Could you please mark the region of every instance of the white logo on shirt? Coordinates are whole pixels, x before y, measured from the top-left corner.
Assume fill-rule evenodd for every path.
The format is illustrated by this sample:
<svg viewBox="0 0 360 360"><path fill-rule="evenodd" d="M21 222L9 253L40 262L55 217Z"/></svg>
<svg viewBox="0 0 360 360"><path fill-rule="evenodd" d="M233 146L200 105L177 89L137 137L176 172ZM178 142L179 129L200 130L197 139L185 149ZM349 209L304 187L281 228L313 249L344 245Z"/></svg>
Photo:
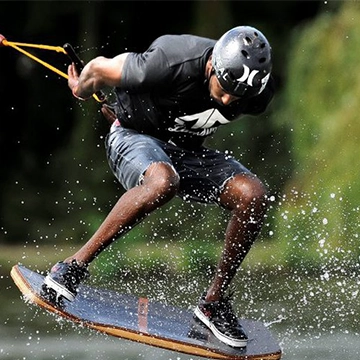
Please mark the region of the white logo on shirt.
<svg viewBox="0 0 360 360"><path fill-rule="evenodd" d="M175 123L173 127L169 127L168 130L174 132L185 132L194 134L200 136L207 136L214 133L219 125L228 124L230 121L225 118L217 109L210 109L203 112L191 115L182 116L175 119Z"/></svg>

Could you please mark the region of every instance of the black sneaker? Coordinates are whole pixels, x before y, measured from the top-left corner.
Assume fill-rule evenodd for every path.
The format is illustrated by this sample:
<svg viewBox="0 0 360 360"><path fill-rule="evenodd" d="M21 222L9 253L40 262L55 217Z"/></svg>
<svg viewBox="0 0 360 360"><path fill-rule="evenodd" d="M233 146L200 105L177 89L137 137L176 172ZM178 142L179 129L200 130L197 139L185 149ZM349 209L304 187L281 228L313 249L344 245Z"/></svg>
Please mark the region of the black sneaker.
<svg viewBox="0 0 360 360"><path fill-rule="evenodd" d="M63 305L63 297L69 301L73 301L77 293L78 287L80 283L89 276L89 273L86 266L80 266L74 259L71 263L59 262L55 264L45 278L43 283L41 295L49 301L58 305Z"/></svg>
<svg viewBox="0 0 360 360"><path fill-rule="evenodd" d="M227 296L218 301L210 302L205 302L205 294L200 299L199 303L194 312L194 316L209 328L216 337L221 341L232 347L246 347L248 338L242 327L239 323L230 303L232 294Z"/></svg>

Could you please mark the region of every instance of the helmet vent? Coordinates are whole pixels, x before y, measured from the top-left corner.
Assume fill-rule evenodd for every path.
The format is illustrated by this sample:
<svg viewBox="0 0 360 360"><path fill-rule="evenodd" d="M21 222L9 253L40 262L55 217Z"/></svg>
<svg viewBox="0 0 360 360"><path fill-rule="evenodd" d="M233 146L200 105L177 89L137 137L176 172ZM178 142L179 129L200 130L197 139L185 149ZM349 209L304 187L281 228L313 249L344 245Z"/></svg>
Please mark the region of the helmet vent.
<svg viewBox="0 0 360 360"><path fill-rule="evenodd" d="M250 58L250 56L248 52L244 50L241 51L241 52L244 57L248 59Z"/></svg>
<svg viewBox="0 0 360 360"><path fill-rule="evenodd" d="M266 62L266 58L264 57L263 57L259 59L259 63L263 63Z"/></svg>
<svg viewBox="0 0 360 360"><path fill-rule="evenodd" d="M266 58L264 57L263 57L259 59L259 63L261 64L265 62L266 62Z"/></svg>
<svg viewBox="0 0 360 360"><path fill-rule="evenodd" d="M249 45L248 46L252 44L252 41L250 37L247 36L243 38L245 45Z"/></svg>

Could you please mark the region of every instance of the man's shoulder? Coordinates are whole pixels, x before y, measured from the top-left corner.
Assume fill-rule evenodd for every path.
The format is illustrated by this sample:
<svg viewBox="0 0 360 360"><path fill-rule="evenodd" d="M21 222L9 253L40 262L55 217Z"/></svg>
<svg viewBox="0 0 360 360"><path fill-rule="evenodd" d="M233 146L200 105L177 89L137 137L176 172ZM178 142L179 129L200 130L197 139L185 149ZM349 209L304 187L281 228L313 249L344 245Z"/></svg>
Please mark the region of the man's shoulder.
<svg viewBox="0 0 360 360"><path fill-rule="evenodd" d="M212 39L189 34L166 34L168 35L163 35L156 39L152 44L150 48L161 48L162 52L166 54L170 59L175 57L179 57L187 56L191 58L194 57L199 57L201 56L210 49L212 49L216 41Z"/></svg>
<svg viewBox="0 0 360 360"><path fill-rule="evenodd" d="M212 39L191 34L166 34L157 38L153 43L154 46L154 44L158 45L167 44L175 44L173 43L180 44L187 44L191 46L194 44L204 44L208 46L212 46L214 45L216 41Z"/></svg>

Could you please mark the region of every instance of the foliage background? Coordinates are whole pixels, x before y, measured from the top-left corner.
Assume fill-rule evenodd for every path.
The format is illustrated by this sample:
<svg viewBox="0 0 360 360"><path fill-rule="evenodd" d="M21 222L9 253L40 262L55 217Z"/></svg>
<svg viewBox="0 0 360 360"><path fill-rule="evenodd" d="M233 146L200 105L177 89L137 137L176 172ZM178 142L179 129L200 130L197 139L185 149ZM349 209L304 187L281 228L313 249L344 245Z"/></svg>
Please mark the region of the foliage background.
<svg viewBox="0 0 360 360"><path fill-rule="evenodd" d="M241 24L250 24L262 30L272 44L274 57L274 74L277 84L277 95L266 113L259 117L248 117L220 129L208 145L232 152L267 183L274 199L261 236L248 260L254 264L316 269L332 265L339 269L356 267L358 262L359 191L358 186L358 139L360 132L357 116L360 84L359 58L360 38L360 4L355 1L128 1L2 1L0 15L1 33L10 41L56 45L71 43L85 62L97 55L112 56L124 51L140 51L145 49L156 36L166 33L193 33L216 38L231 27ZM0 51L0 152L0 244L74 250L89 238L123 191L116 182L107 165L103 145L108 128L95 102L78 103L70 94L65 80L10 48L2 47ZM159 210L113 246L116 250L102 253L98 267L112 271L121 264L126 268L142 265L208 269L214 264L220 250L228 215L217 208L175 201ZM34 51L36 55L65 71L69 60L57 53Z"/></svg>

